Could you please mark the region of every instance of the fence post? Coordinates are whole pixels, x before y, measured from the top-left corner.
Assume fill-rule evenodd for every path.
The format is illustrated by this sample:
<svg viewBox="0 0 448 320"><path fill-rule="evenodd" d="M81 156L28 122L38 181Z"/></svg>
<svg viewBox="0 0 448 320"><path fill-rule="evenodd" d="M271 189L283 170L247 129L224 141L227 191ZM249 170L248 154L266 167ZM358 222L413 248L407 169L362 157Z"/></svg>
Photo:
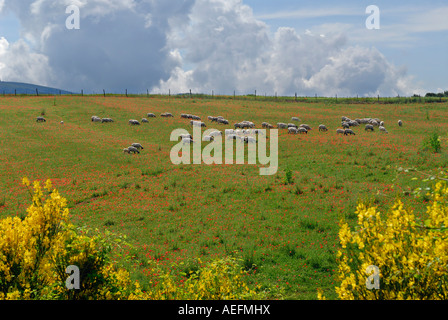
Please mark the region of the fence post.
<svg viewBox="0 0 448 320"><path fill-rule="evenodd" d="M39 96L38 89L36 87L36 95Z"/></svg>
<svg viewBox="0 0 448 320"><path fill-rule="evenodd" d="M105 98L106 96L106 94L104 89L103 88L103 94Z"/></svg>
<svg viewBox="0 0 448 320"><path fill-rule="evenodd" d="M128 97L128 92L126 88L126 97Z"/></svg>
<svg viewBox="0 0 448 320"><path fill-rule="evenodd" d="M81 96L83 96L83 88L81 91Z"/></svg>

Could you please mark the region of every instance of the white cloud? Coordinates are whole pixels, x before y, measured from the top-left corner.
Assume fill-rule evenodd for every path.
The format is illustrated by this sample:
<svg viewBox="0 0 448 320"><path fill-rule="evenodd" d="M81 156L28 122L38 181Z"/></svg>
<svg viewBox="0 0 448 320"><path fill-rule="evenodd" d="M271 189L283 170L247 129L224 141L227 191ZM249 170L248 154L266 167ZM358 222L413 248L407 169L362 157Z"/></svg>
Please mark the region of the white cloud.
<svg viewBox="0 0 448 320"><path fill-rule="evenodd" d="M229 94L235 90L240 93L266 92L272 94L292 95L296 92L301 95L357 95L367 95L379 93L383 95L410 94L411 79L406 75L406 70L393 66L377 49L348 46L343 32L331 25L321 26L320 30L307 30L301 35L292 28L279 28L272 36L267 25L254 17L252 11L240 1L233 0L230 9L227 1L221 0L208 1L198 0L192 10L190 16L192 23L182 31L182 36L173 36L169 44L174 48L179 48L186 53L182 56L184 63L193 63L193 69L183 73L181 69L175 69L169 80L161 82L153 91L184 91L188 89L209 93L213 90L220 93ZM350 25L341 25L348 30Z"/></svg>
<svg viewBox="0 0 448 320"><path fill-rule="evenodd" d="M25 41L20 40L10 45L5 38L0 38L0 64L0 78L4 81L15 81L19 82L26 78L30 83L45 84L49 84L53 78L52 72L50 71L48 58L44 55L33 52Z"/></svg>

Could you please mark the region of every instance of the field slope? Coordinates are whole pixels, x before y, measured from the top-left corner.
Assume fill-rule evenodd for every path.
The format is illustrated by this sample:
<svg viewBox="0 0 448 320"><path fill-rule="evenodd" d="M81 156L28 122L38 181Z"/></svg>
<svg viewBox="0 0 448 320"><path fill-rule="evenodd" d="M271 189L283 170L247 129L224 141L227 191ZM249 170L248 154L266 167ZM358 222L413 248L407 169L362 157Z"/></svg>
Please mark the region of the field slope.
<svg viewBox="0 0 448 320"><path fill-rule="evenodd" d="M244 101L228 99L193 99L161 97L110 97L94 96L18 97L7 96L0 99L0 217L17 215L22 216L30 202L28 191L20 183L25 175L31 180L51 178L55 186L69 201L71 220L76 224L125 234L138 249L134 275L143 282L151 279L147 260L157 260L161 267L179 274L196 268L196 257L204 261L233 253L242 258L250 282L284 290L284 297L294 299L316 299L316 288L322 288L327 297L334 298L335 253L338 247L338 225L341 218L355 222L354 210L359 200L369 201L386 208L398 195L420 215L424 212L425 204L407 195L417 185L416 172L405 172L397 169L415 168L425 172L435 172L448 164L445 148L441 154L422 149L425 139L437 129L441 136L444 149L448 116L447 103L421 104L346 104L263 101ZM259 165L173 165L168 154L175 143L170 141L170 133L179 127L191 130L188 120L180 118L181 113L200 115L209 128L223 129L232 127L213 124L207 120L207 115L224 116L231 124L244 120L254 121L259 129L262 122L289 122L293 115L314 128L306 135L288 135L285 129L279 131L279 171L273 176L259 176ZM336 135L342 116L357 118L370 117L384 120L389 133L365 132L362 126L354 129L356 136ZM140 142L145 148L139 155L124 155L121 150L134 142ZM142 119L149 111L159 116L140 126L128 126L128 119ZM114 123L92 123L91 115L114 118ZM44 113L48 122L38 124L34 119ZM316 129L321 122L329 128L329 132L320 132ZM160 118L162 112L171 112L175 118ZM289 182L285 183L288 170L293 174ZM397 127L398 118L404 122L403 127Z"/></svg>

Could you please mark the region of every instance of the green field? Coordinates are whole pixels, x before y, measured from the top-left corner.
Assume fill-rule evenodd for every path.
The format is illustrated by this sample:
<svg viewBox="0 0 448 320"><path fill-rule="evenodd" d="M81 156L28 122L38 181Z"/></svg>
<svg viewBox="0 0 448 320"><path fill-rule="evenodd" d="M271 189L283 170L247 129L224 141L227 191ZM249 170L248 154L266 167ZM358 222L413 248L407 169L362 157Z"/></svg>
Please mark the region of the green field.
<svg viewBox="0 0 448 320"><path fill-rule="evenodd" d="M435 173L447 167L446 143L448 118L448 103L338 103L329 100L312 102L251 99L244 100L199 98L93 96L23 97L5 96L0 98L0 216L23 216L31 201L28 191L21 183L23 176L33 180L52 179L54 185L69 203L71 221L77 225L123 233L137 249L131 274L147 287L153 276L148 267L148 260L156 260L161 267L176 274L197 268L197 257L205 261L227 255L236 255L242 258L248 282L277 289L287 299L316 299L316 289L321 287L328 298L336 298L334 292L339 223L341 218L356 223L355 207L360 199L386 209L398 195L420 216L425 212L425 201L412 196L413 189L421 185L419 172L398 169L413 168L426 173ZM286 130L279 130L279 171L273 176L259 176L259 165L173 165L170 160L170 149L177 143L169 141L171 132L180 127L191 131L189 121L180 117L182 113L199 115L208 127L223 130L242 120L252 121L261 129L261 122L289 122L293 115L314 128L306 135L289 135ZM355 136L336 135L336 128L340 127L342 115L352 119L368 117L383 119L390 134L365 132L362 125L354 128ZM442 152L436 153L424 149L424 141L436 130L441 137ZM128 126L128 119L142 119L149 111L159 116L140 126ZM126 155L121 150L134 142L139 142L145 147L140 154ZM208 115L222 116L231 122L227 127L207 121ZM92 123L92 115L114 118L115 123ZM320 132L316 129L321 122L329 128L329 132ZM34 119L43 113L48 122L38 123ZM162 112L171 112L175 118L160 118ZM404 122L402 128L397 125L398 118Z"/></svg>

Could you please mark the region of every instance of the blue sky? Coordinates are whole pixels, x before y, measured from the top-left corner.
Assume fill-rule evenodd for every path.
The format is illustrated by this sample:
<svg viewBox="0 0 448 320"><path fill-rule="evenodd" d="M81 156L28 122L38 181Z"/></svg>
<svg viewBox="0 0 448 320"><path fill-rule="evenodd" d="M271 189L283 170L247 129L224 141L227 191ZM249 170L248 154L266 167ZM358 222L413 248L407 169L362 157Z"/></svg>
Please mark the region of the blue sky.
<svg viewBox="0 0 448 320"><path fill-rule="evenodd" d="M120 88L125 87L141 89L181 91L190 88L199 91L231 92L235 89L249 91L255 88L291 94L296 90L305 94L318 93L374 94L378 92L389 94L448 90L448 1L364 1L356 0L336 2L327 0L307 1L278 0L274 1L252 0L181 0L183 8L179 9L179 0L156 0L149 2L133 0L110 0L107 7L102 0L77 0L72 2L81 4L81 29L76 33L65 30L62 26L67 16L63 6L48 0L0 0L0 77L4 80L30 82L72 89L82 86ZM364 24L368 16L365 11L368 5L376 5L380 10L380 30L368 30ZM137 34L150 39L149 43L126 40L126 52L118 40ZM97 36L105 30L114 30L116 37L106 38ZM297 59L297 66L288 71L288 64L293 64ZM356 85L369 76L373 81ZM121 63L125 57L136 65ZM146 74L152 74L152 79L143 79ZM153 61L153 65L146 65L147 60ZM337 79L338 75L344 75L345 79Z"/></svg>

